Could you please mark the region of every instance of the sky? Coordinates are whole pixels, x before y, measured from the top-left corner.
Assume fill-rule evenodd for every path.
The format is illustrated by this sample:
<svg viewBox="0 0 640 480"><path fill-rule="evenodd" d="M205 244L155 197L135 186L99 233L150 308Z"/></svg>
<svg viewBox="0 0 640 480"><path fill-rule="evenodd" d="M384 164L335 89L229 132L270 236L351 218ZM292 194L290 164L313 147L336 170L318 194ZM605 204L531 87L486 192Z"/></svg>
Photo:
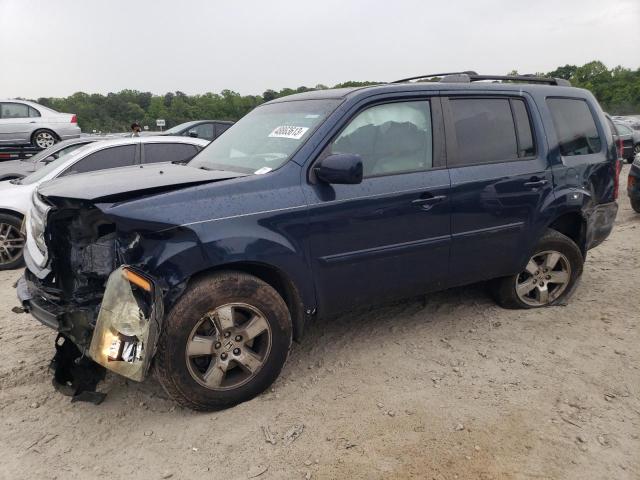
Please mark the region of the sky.
<svg viewBox="0 0 640 480"><path fill-rule="evenodd" d="M228 89L244 94L260 94L267 89L335 84L347 80L389 81L414 75L470 69L484 74L504 74L516 68L520 73L544 72L566 64L581 65L597 58L610 67L620 65L635 69L640 68L640 0L373 0L265 1L231 0L0 0L0 98L66 96L78 91L103 94L128 88L159 94L179 90L191 95Z"/></svg>

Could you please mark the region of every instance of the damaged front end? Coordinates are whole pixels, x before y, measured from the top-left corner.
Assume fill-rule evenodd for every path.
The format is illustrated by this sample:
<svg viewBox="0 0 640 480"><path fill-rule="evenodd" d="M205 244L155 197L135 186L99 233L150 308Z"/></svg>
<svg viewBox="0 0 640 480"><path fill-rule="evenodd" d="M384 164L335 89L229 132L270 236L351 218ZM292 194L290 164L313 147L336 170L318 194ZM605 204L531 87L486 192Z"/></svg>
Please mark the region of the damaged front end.
<svg viewBox="0 0 640 480"><path fill-rule="evenodd" d="M55 381L70 391L65 393L77 395L84 390L95 390L95 383L86 378L93 371L93 378L99 380L101 366L136 381L142 381L148 372L154 353L164 313L162 287L138 266L126 263L136 242L119 236L115 224L96 206L87 202L64 199L46 199L36 194L33 208L27 219L28 237L25 259L27 266L25 276L18 282L18 296L24 309L46 325L60 332L56 344L56 356L52 364L55 370Z"/></svg>

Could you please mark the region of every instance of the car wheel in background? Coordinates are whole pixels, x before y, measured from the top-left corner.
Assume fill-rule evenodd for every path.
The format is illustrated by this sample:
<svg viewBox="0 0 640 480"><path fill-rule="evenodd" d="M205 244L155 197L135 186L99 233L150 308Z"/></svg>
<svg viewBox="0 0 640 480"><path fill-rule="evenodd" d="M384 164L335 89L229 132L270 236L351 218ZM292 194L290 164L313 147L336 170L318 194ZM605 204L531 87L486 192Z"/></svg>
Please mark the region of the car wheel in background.
<svg viewBox="0 0 640 480"><path fill-rule="evenodd" d="M156 375L166 392L179 404L195 410L213 410L229 407L255 397L269 387L279 374L287 358L292 343L292 326L289 311L281 296L269 285L256 277L240 272L231 271L219 273L193 281L166 317L155 360Z"/></svg>
<svg viewBox="0 0 640 480"><path fill-rule="evenodd" d="M640 213L640 199L636 198L630 198L631 207L635 212Z"/></svg>
<svg viewBox="0 0 640 480"><path fill-rule="evenodd" d="M43 149L48 148L54 145L58 140L55 134L48 130L37 130L32 136L32 145L38 148Z"/></svg>
<svg viewBox="0 0 640 480"><path fill-rule="evenodd" d="M21 232L21 219L15 216L7 214L0 214L0 270L8 270L17 268L23 266L23 251L25 243L25 239Z"/></svg>
<svg viewBox="0 0 640 480"><path fill-rule="evenodd" d="M547 230L536 247L523 272L496 280L494 286L494 293L497 303L506 308L534 308L558 304L572 291L574 285L582 273L584 259L578 246L568 237L554 230Z"/></svg>
<svg viewBox="0 0 640 480"><path fill-rule="evenodd" d="M640 154L640 143L634 146L634 151L633 149L634 155L634 156ZM633 162L633 158L632 156L632 160Z"/></svg>

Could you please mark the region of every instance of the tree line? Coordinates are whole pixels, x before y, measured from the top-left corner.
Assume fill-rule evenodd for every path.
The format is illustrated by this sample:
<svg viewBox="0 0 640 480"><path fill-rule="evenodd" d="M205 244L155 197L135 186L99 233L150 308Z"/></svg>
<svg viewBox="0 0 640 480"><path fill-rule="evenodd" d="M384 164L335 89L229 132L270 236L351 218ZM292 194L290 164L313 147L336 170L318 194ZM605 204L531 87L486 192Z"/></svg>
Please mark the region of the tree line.
<svg viewBox="0 0 640 480"><path fill-rule="evenodd" d="M219 93L208 93L196 95L188 95L180 91L160 95L128 89L106 95L78 92L66 98L39 97L36 102L59 111L75 113L83 131L120 132L128 131L132 122L148 125L151 130L155 129L156 119L165 119L167 128L187 121L199 119L237 120L262 103L277 98L306 91L330 88L325 85L319 84L314 87L285 88L278 91L268 89L261 95L243 95L227 89ZM536 72L540 75L568 79L574 86L588 89L594 94L604 109L613 115L640 114L640 69L633 70L619 66L609 69L601 61L593 61L581 66L571 65L561 66L550 72ZM333 86L333 88L362 86L383 83L350 81ZM518 74L513 71L509 74Z"/></svg>

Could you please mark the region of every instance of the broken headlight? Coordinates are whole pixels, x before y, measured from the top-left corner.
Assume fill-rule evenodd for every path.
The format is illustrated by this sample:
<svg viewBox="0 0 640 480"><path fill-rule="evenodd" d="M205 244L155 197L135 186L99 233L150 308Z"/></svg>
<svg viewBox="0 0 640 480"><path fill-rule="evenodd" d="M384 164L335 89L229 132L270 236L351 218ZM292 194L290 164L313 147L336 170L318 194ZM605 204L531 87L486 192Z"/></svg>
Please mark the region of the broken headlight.
<svg viewBox="0 0 640 480"><path fill-rule="evenodd" d="M110 274L97 320L88 355L97 363L112 371L131 379L139 381L144 379L152 358L158 333L158 322L161 317L162 302L157 300L158 293L150 280L141 274L126 266L122 266Z"/></svg>
<svg viewBox="0 0 640 480"><path fill-rule="evenodd" d="M36 190L32 196L32 205L29 216L29 233L33 239L39 251L46 257L47 252L47 247L44 235L46 224L47 216L52 207L44 202Z"/></svg>

